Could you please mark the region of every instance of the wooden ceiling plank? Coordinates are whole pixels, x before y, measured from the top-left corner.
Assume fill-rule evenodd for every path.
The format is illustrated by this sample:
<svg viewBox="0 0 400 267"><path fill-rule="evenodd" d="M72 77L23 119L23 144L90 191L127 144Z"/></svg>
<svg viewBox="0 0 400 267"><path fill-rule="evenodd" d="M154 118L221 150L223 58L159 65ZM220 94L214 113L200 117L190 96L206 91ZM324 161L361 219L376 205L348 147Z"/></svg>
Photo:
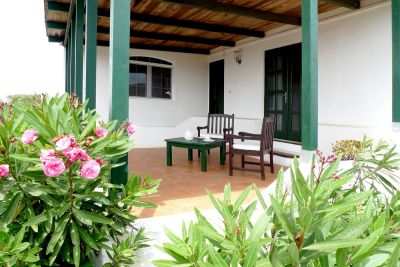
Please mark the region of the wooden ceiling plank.
<svg viewBox="0 0 400 267"><path fill-rule="evenodd" d="M301 19L299 18L276 13L249 8L235 5L227 4L222 3L211 0L159 0L159 1L181 5L196 8L204 9L216 12L219 12L243 16L269 21L279 22L280 23L301 26Z"/></svg>
<svg viewBox="0 0 400 267"><path fill-rule="evenodd" d="M151 50L162 51L177 52L182 53L186 53L199 54L208 55L210 54L210 50L206 49L193 48L177 47L170 46L156 45L139 44L135 43L130 43L130 48L137 49ZM99 46L109 46L109 42L107 41L98 41L97 44Z"/></svg>
<svg viewBox="0 0 400 267"><path fill-rule="evenodd" d="M141 13L131 12L131 21L136 21L157 24L172 26L187 28L195 29L214 32L235 34L236 35L248 36L261 38L265 37L265 33L262 31L252 30L245 28L227 26L218 24L214 24L184 20L177 19L165 17L161 17L152 15L140 14ZM98 16L103 17L109 18L111 12L107 9L98 8ZM58 3L56 11L62 11L66 8L60 8L60 5L70 6L68 4L64 4ZM52 7L48 6L49 10L53 10Z"/></svg>
<svg viewBox="0 0 400 267"><path fill-rule="evenodd" d="M353 9L360 9L360 1L358 0L322 0L325 2L348 8Z"/></svg>
<svg viewBox="0 0 400 267"><path fill-rule="evenodd" d="M137 37L150 39L183 42L213 45L221 46L234 47L236 42L232 41L207 38L203 38L195 36L188 36L173 34L158 33L154 32L145 31L131 30L130 35L132 37ZM47 24L48 29L54 29L65 30L67 24L60 22L48 21ZM109 34L110 30L108 27L97 26L97 33Z"/></svg>

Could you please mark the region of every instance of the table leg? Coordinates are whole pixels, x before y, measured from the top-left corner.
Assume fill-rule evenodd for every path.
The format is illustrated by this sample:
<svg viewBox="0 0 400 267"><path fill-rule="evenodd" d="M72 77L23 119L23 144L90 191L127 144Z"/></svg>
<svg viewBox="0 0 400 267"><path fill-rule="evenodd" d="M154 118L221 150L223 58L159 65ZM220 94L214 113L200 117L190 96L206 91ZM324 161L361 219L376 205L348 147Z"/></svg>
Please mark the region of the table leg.
<svg viewBox="0 0 400 267"><path fill-rule="evenodd" d="M167 166L172 166L172 148L170 144L167 144Z"/></svg>
<svg viewBox="0 0 400 267"><path fill-rule="evenodd" d="M224 145L221 145L220 150L220 165L225 165L226 155L226 144L222 144Z"/></svg>
<svg viewBox="0 0 400 267"><path fill-rule="evenodd" d="M202 148L201 151L201 171L206 172L207 170L207 161L206 156L207 150L204 148Z"/></svg>
<svg viewBox="0 0 400 267"><path fill-rule="evenodd" d="M192 149L188 149L188 159L189 161L193 161L193 150Z"/></svg>

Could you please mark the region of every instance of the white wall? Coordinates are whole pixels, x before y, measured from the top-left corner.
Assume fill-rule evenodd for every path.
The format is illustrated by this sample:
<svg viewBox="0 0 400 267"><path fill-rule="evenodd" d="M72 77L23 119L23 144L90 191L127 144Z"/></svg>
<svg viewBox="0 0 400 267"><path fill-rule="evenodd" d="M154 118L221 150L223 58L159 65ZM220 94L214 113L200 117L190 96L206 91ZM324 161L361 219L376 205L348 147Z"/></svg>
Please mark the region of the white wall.
<svg viewBox="0 0 400 267"><path fill-rule="evenodd" d="M363 134L373 132L391 126L391 33L390 4L385 4L365 9L324 21L319 24L319 117L319 146L324 150L329 150L331 145L335 140L343 138L361 138ZM267 37L261 41L254 42L241 47L242 53L242 65L234 63L233 49L211 55L209 61L225 59L225 112L232 113L239 117L259 119L263 117L264 95L264 52L266 50L301 42L301 32L299 28Z"/></svg>
<svg viewBox="0 0 400 267"><path fill-rule="evenodd" d="M156 57L173 63L172 82L173 86L172 90L173 96L173 100L159 99L152 99L129 97L129 104L130 108L129 115L129 119L145 130L154 131L156 127L167 128L175 127L178 123L191 117L202 116L206 115L208 111L208 65L207 56L201 55L143 50L131 49L131 55ZM98 110L104 119L108 119L108 95L109 81L108 77L109 65L109 55L107 47L98 47L97 62L97 104ZM162 130L159 134L162 141L163 139Z"/></svg>

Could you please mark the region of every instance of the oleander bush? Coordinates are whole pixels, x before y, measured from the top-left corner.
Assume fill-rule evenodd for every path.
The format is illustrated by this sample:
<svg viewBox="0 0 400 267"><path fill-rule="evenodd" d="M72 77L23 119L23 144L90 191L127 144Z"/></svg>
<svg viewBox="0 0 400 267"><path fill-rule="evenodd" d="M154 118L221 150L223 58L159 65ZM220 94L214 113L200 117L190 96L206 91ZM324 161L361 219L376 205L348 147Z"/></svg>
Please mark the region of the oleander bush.
<svg viewBox="0 0 400 267"><path fill-rule="evenodd" d="M357 154L358 154L361 149L362 145L362 142L358 140L341 140L335 142L332 147L332 152L338 157L342 160L353 160Z"/></svg>
<svg viewBox="0 0 400 267"><path fill-rule="evenodd" d="M131 175L125 185L114 184L110 182L111 169L123 165L117 160L124 157L133 147L133 141L130 136L136 129L133 123L112 121L106 123L99 121L99 117L94 111L86 110L86 103L80 103L76 96L64 95L55 97L37 96L26 100L17 97L8 103L1 103L0 108L0 266L93 266L94 257L102 250L109 254L111 261L108 266L126 266L135 261L134 252L147 244L142 229L135 228L134 223L136 218L132 213L134 207L154 207L142 199L156 193L160 181Z"/></svg>
<svg viewBox="0 0 400 267"><path fill-rule="evenodd" d="M369 139L365 139L365 150L360 154L351 170L341 171L340 160L333 155L326 157L318 151L318 158L313 160L310 168L304 169L296 159L286 175L281 171L278 175L274 192L270 194L264 194L255 186L247 187L234 202L231 197L231 189L229 185L225 187L223 200L217 199L209 192L209 196L216 210L219 214L219 218L210 218L221 223L216 225L195 208L197 220L182 226L182 234L178 235L168 229L164 230L170 241L160 247L170 258L155 260L154 264L159 267L174 266L225 267L229 266L238 267L271 266L275 267L288 266L330 266L345 267L399 266L400 258L400 192L392 187L389 191L379 189L387 183L384 179L375 178L389 175L394 179L398 179L397 173L400 165L399 156L392 147L383 142L374 143ZM247 205L243 205L252 189L255 190L258 199ZM361 186L365 182L369 186Z"/></svg>

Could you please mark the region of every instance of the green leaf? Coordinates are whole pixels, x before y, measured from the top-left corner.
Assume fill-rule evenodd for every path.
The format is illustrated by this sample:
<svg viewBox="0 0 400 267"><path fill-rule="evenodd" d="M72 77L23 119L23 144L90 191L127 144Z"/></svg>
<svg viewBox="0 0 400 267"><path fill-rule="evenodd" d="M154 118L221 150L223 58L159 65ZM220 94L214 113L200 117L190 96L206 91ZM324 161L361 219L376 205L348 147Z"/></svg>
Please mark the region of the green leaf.
<svg viewBox="0 0 400 267"><path fill-rule="evenodd" d="M251 267L255 266L258 258L258 254L260 250L260 244L257 242L253 242L246 251L245 254L245 258L244 262L243 267Z"/></svg>
<svg viewBox="0 0 400 267"><path fill-rule="evenodd" d="M395 247L388 260L387 261L387 267L398 267L399 260L400 254L400 240L398 241L397 242L396 247Z"/></svg>
<svg viewBox="0 0 400 267"><path fill-rule="evenodd" d="M4 214L3 221L4 219L5 224L8 224L12 222L15 215L18 207L20 203L21 199L21 194L17 193L12 199L9 203L6 211Z"/></svg>
<svg viewBox="0 0 400 267"><path fill-rule="evenodd" d="M86 244L93 249L98 250L100 249L98 247L87 231L78 225L76 223L76 228L77 226L78 230L80 237L84 242Z"/></svg>
<svg viewBox="0 0 400 267"><path fill-rule="evenodd" d="M53 252L55 246L57 242L58 242L64 231L69 218L67 215L64 215L58 222L58 224L55 229L53 234L49 242L47 247L46 254Z"/></svg>
<svg viewBox="0 0 400 267"><path fill-rule="evenodd" d="M360 245L366 243L366 240L358 239L343 239L341 240L333 240L325 241L313 244L303 248L303 250L313 250L325 252L329 252L327 253L333 252L341 248L346 248Z"/></svg>
<svg viewBox="0 0 400 267"><path fill-rule="evenodd" d="M288 219L279 205L275 198L271 195L270 196L271 204L280 223L281 223L282 227L288 236L294 241L294 237L292 228Z"/></svg>
<svg viewBox="0 0 400 267"><path fill-rule="evenodd" d="M291 243L288 245L288 249L290 257L296 267L297 266L301 263L300 262L299 251L295 243Z"/></svg>
<svg viewBox="0 0 400 267"><path fill-rule="evenodd" d="M41 163L39 158L37 158L23 154L10 154L10 157L23 162L28 162L36 164L40 164Z"/></svg>
<svg viewBox="0 0 400 267"><path fill-rule="evenodd" d="M344 239L358 238L361 235L368 229L372 222L372 219L367 219L350 226L349 226L344 229L333 237L332 236L331 240Z"/></svg>
<svg viewBox="0 0 400 267"><path fill-rule="evenodd" d="M209 245L208 249L209 253L210 256L213 262L216 266L224 267L228 267L228 265L225 261L221 256L219 253L217 253L212 245Z"/></svg>
<svg viewBox="0 0 400 267"><path fill-rule="evenodd" d="M239 210L239 209L242 205L245 200L248 196L252 188L252 186L248 186L248 187L243 190L243 191L239 196L235 202L233 208L233 213Z"/></svg>

